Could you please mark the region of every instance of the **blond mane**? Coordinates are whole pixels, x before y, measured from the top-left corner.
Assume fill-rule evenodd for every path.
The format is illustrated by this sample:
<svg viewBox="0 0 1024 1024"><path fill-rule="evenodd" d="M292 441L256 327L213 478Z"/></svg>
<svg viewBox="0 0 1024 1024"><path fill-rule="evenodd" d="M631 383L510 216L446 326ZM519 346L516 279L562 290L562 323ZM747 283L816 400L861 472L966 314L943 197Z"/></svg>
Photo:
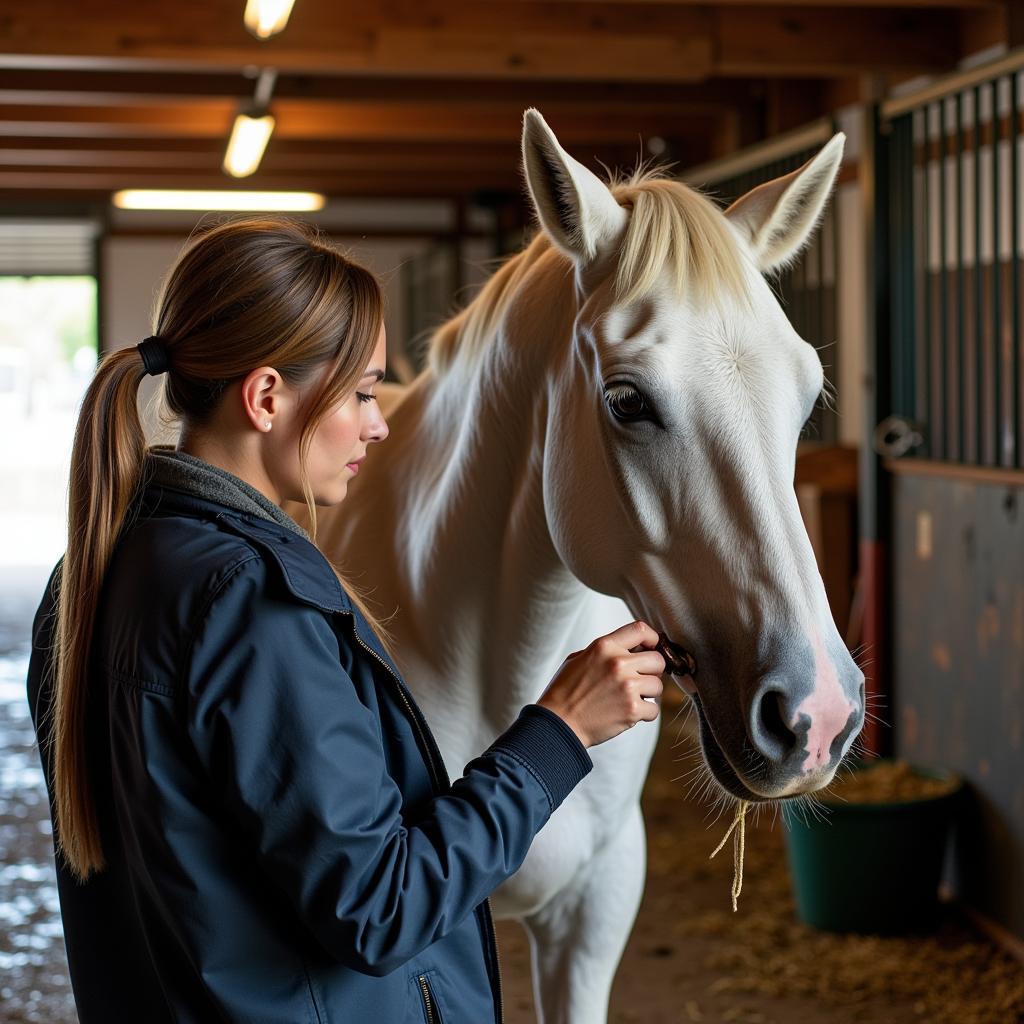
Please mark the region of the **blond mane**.
<svg viewBox="0 0 1024 1024"><path fill-rule="evenodd" d="M615 280L616 299L624 304L645 298L666 269L677 298L691 298L700 307L724 295L749 302L745 271L745 255L719 207L705 194L656 170L640 170L608 185L618 204L632 211L621 246ZM568 278L572 260L554 247L548 236L541 230L527 247L505 262L464 310L436 330L429 343L427 362L433 373L440 375L451 365L457 353L470 357L479 353L492 337L526 274L544 259L552 262L553 273L560 267Z"/></svg>

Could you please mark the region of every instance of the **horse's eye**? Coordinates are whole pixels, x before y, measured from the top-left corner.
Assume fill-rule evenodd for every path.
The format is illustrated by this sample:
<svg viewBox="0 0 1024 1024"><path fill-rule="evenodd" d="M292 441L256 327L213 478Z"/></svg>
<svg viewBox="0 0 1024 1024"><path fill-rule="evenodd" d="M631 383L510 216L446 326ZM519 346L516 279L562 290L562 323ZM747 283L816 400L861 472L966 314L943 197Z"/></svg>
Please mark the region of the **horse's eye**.
<svg viewBox="0 0 1024 1024"><path fill-rule="evenodd" d="M605 398L611 412L617 419L625 421L637 420L644 417L649 411L645 398L636 388L624 384L610 387L605 394Z"/></svg>

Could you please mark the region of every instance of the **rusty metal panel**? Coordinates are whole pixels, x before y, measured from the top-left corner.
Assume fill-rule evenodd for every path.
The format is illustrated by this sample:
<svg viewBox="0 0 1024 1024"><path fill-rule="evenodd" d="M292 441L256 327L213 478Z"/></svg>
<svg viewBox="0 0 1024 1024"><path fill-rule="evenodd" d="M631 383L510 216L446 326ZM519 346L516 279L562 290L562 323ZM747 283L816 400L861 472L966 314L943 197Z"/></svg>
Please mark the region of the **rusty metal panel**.
<svg viewBox="0 0 1024 1024"><path fill-rule="evenodd" d="M893 706L887 716L894 724L897 754L913 761L943 765L960 771L971 785L972 809L957 836L955 873L960 897L1024 938L1024 484L1001 484L899 473L893 479Z"/></svg>

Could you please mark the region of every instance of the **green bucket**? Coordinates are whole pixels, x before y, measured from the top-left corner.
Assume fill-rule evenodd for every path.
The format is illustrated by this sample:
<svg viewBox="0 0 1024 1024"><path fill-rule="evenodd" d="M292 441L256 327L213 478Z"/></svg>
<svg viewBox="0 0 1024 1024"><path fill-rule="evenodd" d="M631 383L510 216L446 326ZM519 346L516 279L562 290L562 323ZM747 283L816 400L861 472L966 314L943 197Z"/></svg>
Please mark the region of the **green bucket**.
<svg viewBox="0 0 1024 1024"><path fill-rule="evenodd" d="M935 924L939 908L938 889L950 833L964 790L961 778L946 770L910 765L915 775L957 784L950 792L918 799L886 803L829 803L821 821L805 810L799 818L788 809L784 814L786 838L798 916L804 923L826 931L889 934L927 928ZM883 762L853 763L855 769Z"/></svg>

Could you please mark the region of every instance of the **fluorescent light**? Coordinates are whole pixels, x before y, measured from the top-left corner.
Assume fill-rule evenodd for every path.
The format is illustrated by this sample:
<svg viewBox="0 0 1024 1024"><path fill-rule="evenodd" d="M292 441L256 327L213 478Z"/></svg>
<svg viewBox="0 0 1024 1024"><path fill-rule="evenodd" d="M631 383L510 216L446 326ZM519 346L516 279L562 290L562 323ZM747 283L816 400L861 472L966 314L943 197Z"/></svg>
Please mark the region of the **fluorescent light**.
<svg viewBox="0 0 1024 1024"><path fill-rule="evenodd" d="M244 22L247 29L258 38L265 39L283 30L286 25L295 0L247 0L244 16Z"/></svg>
<svg viewBox="0 0 1024 1024"><path fill-rule="evenodd" d="M223 170L234 177L244 177L252 174L258 167L275 124L275 118L269 114L259 117L254 117L244 114L238 114L235 119L223 163Z"/></svg>
<svg viewBox="0 0 1024 1024"><path fill-rule="evenodd" d="M320 210L325 204L327 198L320 193L304 192L285 192L226 190L158 190L128 189L116 192L112 198L113 205L123 209L169 210L182 210L267 211L271 210L299 212Z"/></svg>

